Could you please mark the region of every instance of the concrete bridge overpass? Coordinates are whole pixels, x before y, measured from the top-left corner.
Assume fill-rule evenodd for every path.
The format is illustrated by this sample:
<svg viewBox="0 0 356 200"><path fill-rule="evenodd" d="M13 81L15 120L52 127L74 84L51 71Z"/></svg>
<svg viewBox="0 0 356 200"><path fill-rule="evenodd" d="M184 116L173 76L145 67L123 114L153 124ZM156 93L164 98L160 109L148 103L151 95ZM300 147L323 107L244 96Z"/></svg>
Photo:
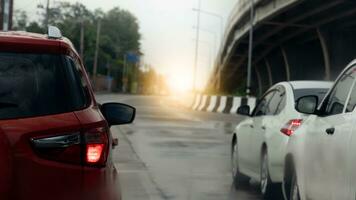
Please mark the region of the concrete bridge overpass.
<svg viewBox="0 0 356 200"><path fill-rule="evenodd" d="M254 35L252 77L252 93L258 96L274 83L287 80L333 80L344 67L348 63L356 57L356 0L255 0ZM232 12L225 32L225 36L217 60L217 65L207 88L208 91L235 93L244 91L247 73L248 44L250 23L249 9L251 4L250 0L239 0Z"/></svg>

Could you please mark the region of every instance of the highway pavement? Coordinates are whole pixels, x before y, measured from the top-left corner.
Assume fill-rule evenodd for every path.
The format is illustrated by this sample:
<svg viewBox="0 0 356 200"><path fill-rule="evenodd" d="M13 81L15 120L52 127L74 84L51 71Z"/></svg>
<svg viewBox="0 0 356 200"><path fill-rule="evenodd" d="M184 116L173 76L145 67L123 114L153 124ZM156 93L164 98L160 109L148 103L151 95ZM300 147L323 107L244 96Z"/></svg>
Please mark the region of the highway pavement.
<svg viewBox="0 0 356 200"><path fill-rule="evenodd" d="M258 184L254 181L246 188L235 190L232 184L230 169L230 144L231 134L235 126L242 118L236 115L219 114L193 111L178 104L169 97L108 94L98 94L97 99L101 103L114 101L129 104L136 107L137 113L134 124L111 128L114 136L119 138L119 146L114 149L114 158L115 164L119 171L120 183L124 200L242 200L257 200L261 198L258 192Z"/></svg>

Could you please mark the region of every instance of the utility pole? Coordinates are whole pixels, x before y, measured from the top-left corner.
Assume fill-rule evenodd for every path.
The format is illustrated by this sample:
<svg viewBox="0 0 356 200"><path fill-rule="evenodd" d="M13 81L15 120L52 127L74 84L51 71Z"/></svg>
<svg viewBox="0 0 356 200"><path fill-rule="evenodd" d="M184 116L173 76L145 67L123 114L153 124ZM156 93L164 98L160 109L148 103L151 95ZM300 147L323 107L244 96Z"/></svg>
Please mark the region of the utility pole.
<svg viewBox="0 0 356 200"><path fill-rule="evenodd" d="M84 59L84 19L82 19L80 23L81 27L80 36L80 56L83 61Z"/></svg>
<svg viewBox="0 0 356 200"><path fill-rule="evenodd" d="M0 0L0 9L1 17L0 15L1 20L0 25L1 30L6 31L7 31L11 30L12 26L13 7L13 0Z"/></svg>
<svg viewBox="0 0 356 200"><path fill-rule="evenodd" d="M250 25L249 38L249 42L248 59L247 77L246 94L248 96L250 96L251 92L251 75L252 65L253 47L253 35L254 29L253 31L254 25L254 0L251 0L250 17Z"/></svg>
<svg viewBox="0 0 356 200"><path fill-rule="evenodd" d="M112 84L111 71L111 66L107 60L106 66L107 70L107 80L108 84L107 86L108 88L108 92L111 92L112 88Z"/></svg>
<svg viewBox="0 0 356 200"><path fill-rule="evenodd" d="M100 18L99 20L98 18L97 30L96 41L96 45L94 58L93 73L93 80L94 86L95 88L96 80L97 71L98 59L99 48L100 38L101 21Z"/></svg>
<svg viewBox="0 0 356 200"><path fill-rule="evenodd" d="M196 37L195 54L194 72L193 75L193 90L196 91L196 81L197 77L198 59L199 49L200 31L200 18L201 10L200 12L201 6L201 0L198 0L198 4L197 19Z"/></svg>
<svg viewBox="0 0 356 200"><path fill-rule="evenodd" d="M125 94L126 90L127 80L126 71L127 59L126 61L127 57L126 59L126 52L124 55L123 69L122 72L122 92L124 92Z"/></svg>
<svg viewBox="0 0 356 200"><path fill-rule="evenodd" d="M50 0L47 0L46 10L45 25L46 29L48 27L49 23L50 8Z"/></svg>

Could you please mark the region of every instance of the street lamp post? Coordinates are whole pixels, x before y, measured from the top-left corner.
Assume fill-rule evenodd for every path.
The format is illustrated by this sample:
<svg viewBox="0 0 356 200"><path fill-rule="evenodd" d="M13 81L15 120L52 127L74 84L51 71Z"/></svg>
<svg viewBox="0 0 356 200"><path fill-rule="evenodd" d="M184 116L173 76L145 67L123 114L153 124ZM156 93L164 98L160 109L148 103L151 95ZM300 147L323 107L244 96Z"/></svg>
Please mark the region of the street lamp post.
<svg viewBox="0 0 356 200"><path fill-rule="evenodd" d="M199 9L195 8L193 8L193 11L195 11L199 13L200 12L207 15L218 18L220 22L220 35L221 39L223 38L224 20L223 16L220 15L216 13L200 9L199 7Z"/></svg>
<svg viewBox="0 0 356 200"><path fill-rule="evenodd" d="M196 90L196 79L198 63L199 44L200 34L200 12L197 12L197 23L196 36L195 53L195 61L194 65L193 82L193 88L195 92ZM200 11L201 5L201 0L198 0L198 7Z"/></svg>
<svg viewBox="0 0 356 200"><path fill-rule="evenodd" d="M220 21L220 27L221 25L220 32L221 41L223 37L224 20L222 16L218 14L209 11L203 10L201 8L201 0L198 0L198 8L193 8L193 11L197 12L197 26L193 28L197 29L196 30L196 40L195 59L195 65L193 78L194 90L196 90L196 78L198 61L199 43L200 29L201 31L200 24L200 15L201 13L218 18ZM206 32L209 32L215 34L215 50L216 48L216 43L217 39L216 38L216 34L211 31L208 31L205 29Z"/></svg>
<svg viewBox="0 0 356 200"><path fill-rule="evenodd" d="M247 77L246 94L248 96L250 96L251 92L251 75L252 65L253 47L253 39L254 17L254 0L251 0L250 17L250 24L249 39L249 43L248 58L248 62Z"/></svg>
<svg viewBox="0 0 356 200"><path fill-rule="evenodd" d="M200 28L200 30L210 34L214 36L214 48L213 52L214 54L217 53L217 43L218 41L217 37L217 33L208 29L202 28ZM197 29L197 27L195 26L193 26L193 29Z"/></svg>
<svg viewBox="0 0 356 200"><path fill-rule="evenodd" d="M212 70L213 66L214 66L212 61L214 60L212 58L214 53L213 48L209 48L209 53L207 57L209 57L205 60L210 64L207 64L211 66L211 68L209 68L209 71ZM209 41L201 40L199 40L200 45L202 43L203 43L211 47L214 45ZM192 40L196 41L195 39ZM197 62L200 63L201 65L201 62ZM200 61L202 60L200 59L199 59ZM197 71L199 71L198 68Z"/></svg>
<svg viewBox="0 0 356 200"><path fill-rule="evenodd" d="M213 46L210 42L202 41L201 40L198 42L203 42L209 44L210 48L209 59L209 72L213 67L214 69L214 63L212 62L213 60L213 56L216 56L217 52L217 33L212 31L208 29L201 28L200 30L201 30L208 33L212 34L214 37L214 42ZM196 29L198 28L194 26L193 28ZM214 48L211 48L212 47Z"/></svg>

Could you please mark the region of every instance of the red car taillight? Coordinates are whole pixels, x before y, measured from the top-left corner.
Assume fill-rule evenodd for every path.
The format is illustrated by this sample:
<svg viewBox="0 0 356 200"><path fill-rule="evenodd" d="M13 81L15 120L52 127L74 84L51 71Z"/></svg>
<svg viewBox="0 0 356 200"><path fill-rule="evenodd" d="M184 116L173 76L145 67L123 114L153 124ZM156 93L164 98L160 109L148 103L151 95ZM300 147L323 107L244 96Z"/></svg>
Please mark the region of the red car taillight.
<svg viewBox="0 0 356 200"><path fill-rule="evenodd" d="M108 153L108 136L107 129L105 128L95 128L93 129L88 130L84 133L85 149L85 163L89 165L104 165L106 162L107 157Z"/></svg>
<svg viewBox="0 0 356 200"><path fill-rule="evenodd" d="M86 146L86 162L89 163L97 163L100 159L102 157L104 146L103 144L89 144L87 145Z"/></svg>
<svg viewBox="0 0 356 200"><path fill-rule="evenodd" d="M109 141L107 128L100 127L96 128L87 129L83 132L79 133L68 134L64 135L41 138L35 138L31 139L32 145L38 155L43 158L50 160L67 163L74 164L80 164L94 166L102 166L106 164L106 162L109 146L108 148Z"/></svg>
<svg viewBox="0 0 356 200"><path fill-rule="evenodd" d="M293 119L289 121L284 125L286 126L282 127L280 131L284 134L288 136L291 136L298 127L299 129L299 127L302 123L302 119Z"/></svg>

